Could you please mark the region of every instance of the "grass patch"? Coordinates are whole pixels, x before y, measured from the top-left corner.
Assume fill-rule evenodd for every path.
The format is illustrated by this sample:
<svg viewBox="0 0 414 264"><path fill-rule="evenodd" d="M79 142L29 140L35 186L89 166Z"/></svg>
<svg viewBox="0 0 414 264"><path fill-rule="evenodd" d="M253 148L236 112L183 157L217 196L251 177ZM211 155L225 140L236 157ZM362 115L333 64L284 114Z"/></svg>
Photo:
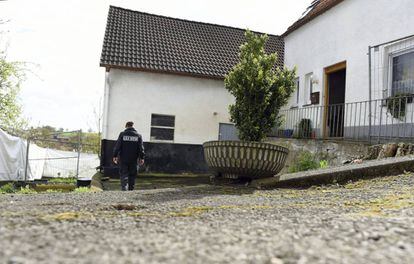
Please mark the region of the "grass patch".
<svg viewBox="0 0 414 264"><path fill-rule="evenodd" d="M208 211L209 211L215 208L207 206L206 206L202 206L198 207L190 207L186 208L183 210L178 212L174 212L170 213L170 216L177 217L187 217L196 216Z"/></svg>
<svg viewBox="0 0 414 264"><path fill-rule="evenodd" d="M77 181L77 179L72 177L70 178L51 178L47 180L49 184L50 183L57 183L72 184L76 185Z"/></svg>
<svg viewBox="0 0 414 264"><path fill-rule="evenodd" d="M59 192L71 192L75 190L76 189L76 185L70 184L66 184L62 183L60 184L38 184L33 188L38 192L50 192L54 191Z"/></svg>
<svg viewBox="0 0 414 264"><path fill-rule="evenodd" d="M403 189L403 191L399 193L388 195L381 198L360 202L362 201L348 201L344 203L344 206L349 207L357 207L361 211L355 214L361 216L366 216L370 217L375 216L385 216L389 215L389 212L406 208L414 207L414 189Z"/></svg>
<svg viewBox="0 0 414 264"><path fill-rule="evenodd" d="M78 193L85 193L92 192L92 190L88 187L78 187L79 188L75 188L73 191L73 192Z"/></svg>
<svg viewBox="0 0 414 264"><path fill-rule="evenodd" d="M82 218L88 217L92 217L92 214L88 213L74 212L64 212L55 214L47 215L46 215L42 217L43 220L52 221L73 221Z"/></svg>
<svg viewBox="0 0 414 264"><path fill-rule="evenodd" d="M29 187L31 186L27 185L25 187L21 187L20 190L19 190L15 193L22 194L37 194L37 191Z"/></svg>
<svg viewBox="0 0 414 264"><path fill-rule="evenodd" d="M0 194L36 194L37 192L28 185L18 188L12 183L7 183L9 184L3 185L0 189Z"/></svg>
<svg viewBox="0 0 414 264"><path fill-rule="evenodd" d="M2 194L15 193L16 191L15 187L13 183L8 183L0 187L0 194Z"/></svg>

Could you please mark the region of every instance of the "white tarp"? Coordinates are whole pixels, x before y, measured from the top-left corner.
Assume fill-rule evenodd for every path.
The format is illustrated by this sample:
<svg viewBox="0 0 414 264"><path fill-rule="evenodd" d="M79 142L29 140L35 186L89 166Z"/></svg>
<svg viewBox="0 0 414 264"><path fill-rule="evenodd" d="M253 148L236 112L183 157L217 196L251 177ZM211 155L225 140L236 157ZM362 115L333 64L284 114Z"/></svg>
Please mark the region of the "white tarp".
<svg viewBox="0 0 414 264"><path fill-rule="evenodd" d="M70 177L75 177L77 172L78 153L76 152L65 151L49 149L46 149L46 156L45 154L46 161L44 166L43 175L45 177L61 177L65 178ZM85 180L90 180L96 171L96 168L100 163L98 155L94 154L81 153L79 161L79 174L78 178Z"/></svg>
<svg viewBox="0 0 414 264"><path fill-rule="evenodd" d="M65 178L72 177L76 177L78 164L78 152L73 152L42 148L32 143L29 145L29 163L27 180L35 180L44 177L61 177ZM27 145L26 141L9 135L0 129L0 181L19 181L25 179L25 174L26 152ZM94 174L100 162L97 154L81 153L79 161L79 172L78 179L86 180L90 180Z"/></svg>
<svg viewBox="0 0 414 264"><path fill-rule="evenodd" d="M0 129L0 181L11 181L24 180L25 173L26 155L26 146L25 141L17 137L12 136Z"/></svg>

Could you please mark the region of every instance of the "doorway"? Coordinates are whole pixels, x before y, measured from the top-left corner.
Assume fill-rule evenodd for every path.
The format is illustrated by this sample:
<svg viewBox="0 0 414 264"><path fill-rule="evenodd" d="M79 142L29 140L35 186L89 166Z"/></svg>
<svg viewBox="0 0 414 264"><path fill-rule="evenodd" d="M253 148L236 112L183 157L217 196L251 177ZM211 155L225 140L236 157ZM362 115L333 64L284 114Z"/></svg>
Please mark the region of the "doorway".
<svg viewBox="0 0 414 264"><path fill-rule="evenodd" d="M325 121L326 127L324 133L325 137L336 138L342 138L344 134L345 101L346 77L346 62L342 62L329 67L325 68L325 95L326 93L325 102Z"/></svg>

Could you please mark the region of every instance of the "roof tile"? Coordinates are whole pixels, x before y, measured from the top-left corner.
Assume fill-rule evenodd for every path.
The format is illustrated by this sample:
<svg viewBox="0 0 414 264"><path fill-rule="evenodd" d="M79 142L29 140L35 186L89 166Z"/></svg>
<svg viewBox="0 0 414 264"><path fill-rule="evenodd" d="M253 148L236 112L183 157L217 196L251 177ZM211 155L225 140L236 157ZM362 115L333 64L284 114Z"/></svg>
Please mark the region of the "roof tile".
<svg viewBox="0 0 414 264"><path fill-rule="evenodd" d="M238 61L239 46L246 41L244 35L245 30L236 28L206 23L190 21L145 13L111 6L109 11L100 64L107 67L124 67L137 69L189 74L215 78L223 78ZM277 66L283 66L284 46L283 40L280 36L270 35L266 45L266 52L270 53L277 52L278 56Z"/></svg>

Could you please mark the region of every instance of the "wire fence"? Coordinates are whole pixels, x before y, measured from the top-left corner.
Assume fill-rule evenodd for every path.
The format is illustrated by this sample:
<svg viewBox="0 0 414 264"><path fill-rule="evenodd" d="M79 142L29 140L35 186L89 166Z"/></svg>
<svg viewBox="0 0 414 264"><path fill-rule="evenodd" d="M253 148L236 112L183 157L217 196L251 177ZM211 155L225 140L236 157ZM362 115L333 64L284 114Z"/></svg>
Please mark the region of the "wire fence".
<svg viewBox="0 0 414 264"><path fill-rule="evenodd" d="M34 171L38 168L42 168L42 177L50 177L86 179L90 179L93 175L100 163L98 153L89 151L89 154L85 149L93 149L93 145L82 142L84 136L81 130L76 131L69 131L55 132L51 134L41 135L35 135L28 138L28 152L27 150L28 163ZM98 145L95 149L99 149Z"/></svg>
<svg viewBox="0 0 414 264"><path fill-rule="evenodd" d="M95 173L100 164L99 152L100 148L100 140L98 136L93 144L88 137L91 133L84 133L80 130L74 131L63 131L47 132L39 130L19 130L7 128L1 128L9 134L21 140L14 141L14 144L21 144L18 146L14 146L15 150L19 150L23 153L18 155L22 161L18 162L11 162L18 165L19 174L13 178L19 178L15 180L23 181L36 180L44 178L75 178L79 180L90 180ZM11 179L14 177L10 176L6 177ZM14 174L11 170L10 175Z"/></svg>

